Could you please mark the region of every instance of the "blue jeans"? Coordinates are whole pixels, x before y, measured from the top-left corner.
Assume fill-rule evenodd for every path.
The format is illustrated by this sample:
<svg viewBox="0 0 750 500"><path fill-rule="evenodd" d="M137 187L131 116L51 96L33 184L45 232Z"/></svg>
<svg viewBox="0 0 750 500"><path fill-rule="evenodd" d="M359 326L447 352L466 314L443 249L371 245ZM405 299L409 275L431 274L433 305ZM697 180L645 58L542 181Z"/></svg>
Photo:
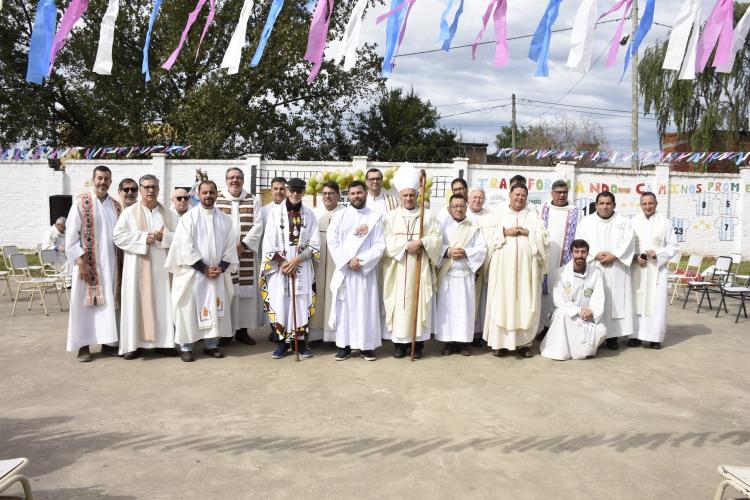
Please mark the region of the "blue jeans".
<svg viewBox="0 0 750 500"><path fill-rule="evenodd" d="M218 347L219 338L207 338L203 340L204 344L204 349L213 349ZM193 349L193 344L191 343L181 345L181 352L191 352Z"/></svg>

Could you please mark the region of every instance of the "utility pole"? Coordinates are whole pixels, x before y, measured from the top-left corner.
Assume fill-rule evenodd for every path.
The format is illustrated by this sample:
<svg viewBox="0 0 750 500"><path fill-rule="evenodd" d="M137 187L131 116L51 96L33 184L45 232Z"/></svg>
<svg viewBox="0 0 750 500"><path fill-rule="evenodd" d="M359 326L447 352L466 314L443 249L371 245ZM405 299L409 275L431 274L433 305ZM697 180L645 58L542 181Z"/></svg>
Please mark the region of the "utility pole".
<svg viewBox="0 0 750 500"><path fill-rule="evenodd" d="M514 150L516 147L516 95L512 93L512 108L511 131L511 146ZM511 155L512 160L512 164L515 164L515 156Z"/></svg>
<svg viewBox="0 0 750 500"><path fill-rule="evenodd" d="M631 89L632 93L631 100L631 147L633 155L631 159L631 169L635 171L639 168L638 122L639 106L638 77L638 54L637 51L631 56ZM632 20L631 44L634 44L638 23L638 0L633 0L631 12Z"/></svg>

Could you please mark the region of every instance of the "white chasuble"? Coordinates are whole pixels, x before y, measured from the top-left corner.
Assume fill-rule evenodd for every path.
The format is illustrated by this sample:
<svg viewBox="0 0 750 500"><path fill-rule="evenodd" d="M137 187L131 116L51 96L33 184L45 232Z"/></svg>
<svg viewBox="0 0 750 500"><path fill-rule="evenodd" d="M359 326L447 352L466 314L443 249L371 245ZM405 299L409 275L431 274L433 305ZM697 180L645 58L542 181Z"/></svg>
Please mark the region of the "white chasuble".
<svg viewBox="0 0 750 500"><path fill-rule="evenodd" d="M480 228L467 218L459 222L450 216L442 224L443 249L441 253L443 257L437 275L437 290L433 329L436 339L443 342L453 342L470 343L474 337L476 290L475 286L476 274L483 263L487 252L487 248ZM450 248L460 248L465 251L466 257L455 260L445 257L445 252Z"/></svg>
<svg viewBox="0 0 750 500"><path fill-rule="evenodd" d="M332 211L327 211L322 204L314 212L317 218L320 237L320 261L315 264L315 277L317 293L316 315L311 318L309 340L318 340L333 341L335 337L335 331L328 327L330 316L330 307L332 300L330 285L335 268L332 257L328 252L327 233L332 216L345 208L339 205Z"/></svg>
<svg viewBox="0 0 750 500"><path fill-rule="evenodd" d="M530 344L537 333L541 310L541 280L546 268L546 261L548 250L548 234L536 212L525 208L518 212L506 207L494 221L487 250L491 255L490 259L487 306L483 336L492 349L505 349L512 350ZM516 226L528 229L529 235L505 236L504 229Z"/></svg>
<svg viewBox="0 0 750 500"><path fill-rule="evenodd" d="M171 244L177 218L160 204L153 209L146 208L140 201L123 211L114 229L113 236L114 243L124 251L121 303L119 354L123 354L134 351L139 348L174 348L174 332L170 296L171 290L169 274L165 267L168 250ZM162 240L146 244L147 235L156 231L163 231Z"/></svg>
<svg viewBox="0 0 750 500"><path fill-rule="evenodd" d="M90 306L84 305L88 286L81 278L76 259L84 255L84 248L81 240L82 222L80 198L73 204L66 220L65 250L71 268L72 280L67 346L67 350L73 352L84 346L99 344L110 344L118 341L118 327L115 296L115 282L117 262L116 251L112 236L118 215L117 202L108 196L102 202L92 193L95 218L94 230L96 249L96 268L104 299L103 304Z"/></svg>
<svg viewBox="0 0 750 500"><path fill-rule="evenodd" d="M383 231L383 218L379 213L367 207L360 209L350 206L338 212L333 216L327 231L328 255L333 261L334 270L329 288L331 295L328 326L334 333L333 338L328 337L328 329L326 335L326 340L334 340L340 349L348 346L352 349L372 350L380 346L383 331L380 313L379 263L385 249L385 241ZM348 265L354 258L358 259L361 268L355 272Z"/></svg>
<svg viewBox="0 0 750 500"><path fill-rule="evenodd" d="M259 284L261 296L270 322L280 338L285 339L295 332L299 335L308 333L310 320L317 312L317 298L314 267L314 261L320 261L320 237L317 220L312 210L302 205L298 214L290 217L286 202L271 206L267 213L262 248L263 254ZM300 254L303 258L299 265L292 284L292 279L281 271L282 262L293 258ZM292 295L295 299L295 304L292 308Z"/></svg>
<svg viewBox="0 0 750 500"><path fill-rule="evenodd" d="M412 339L415 304L417 308L417 341L429 340L431 333L431 319L434 293L436 286L435 266L439 263L442 246L442 232L434 217L426 210L424 214L424 227L423 227L421 268L417 270L417 254L407 254L406 245L411 241L419 239L419 225L420 221L418 209L408 210L401 206L387 213L384 220L384 227L386 246L383 262L383 288L386 329L383 337L397 343L409 343ZM417 271L420 275L419 291L415 290Z"/></svg>
<svg viewBox="0 0 750 500"><path fill-rule="evenodd" d="M171 296L173 321L175 325L175 343L182 345L192 343L205 338L229 337L233 335L228 308L234 294L230 273L236 269L238 262L236 247L237 235L233 232L230 217L216 209L206 209L199 205L190 210L179 220L167 258L165 266L173 276ZM217 266L223 261L230 265L218 278L210 279L192 266L200 261L206 266Z"/></svg>
<svg viewBox="0 0 750 500"><path fill-rule="evenodd" d="M603 219L595 213L585 217L580 221L576 235L576 239L584 239L590 246L588 257L589 265L595 265L603 272L606 301L603 322L606 326L608 338L627 336L633 334L633 316L631 274L630 268L635 250L633 231L629 219L615 212L609 219ZM616 258L614 262L608 265L603 265L594 259L597 254L604 251L612 253Z"/></svg>
<svg viewBox="0 0 750 500"><path fill-rule="evenodd" d="M555 307L550 327L540 346L542 356L556 360L583 359L593 355L607 336L606 328L601 322L605 304L605 296L602 272L596 267L588 263L584 273L576 273L573 268L573 261L558 269L553 294ZM592 310L593 320L585 321L580 318L580 312L584 306Z"/></svg>
<svg viewBox="0 0 750 500"><path fill-rule="evenodd" d="M631 222L635 238L635 255L639 255L650 250L656 251L656 259L648 258L646 267L642 267L636 262L632 264L633 284L635 291L635 305L636 339L652 342L662 342L665 335L667 323L667 262L678 252L678 246L669 220L660 213L654 213L650 218L646 218L644 214L640 212Z"/></svg>

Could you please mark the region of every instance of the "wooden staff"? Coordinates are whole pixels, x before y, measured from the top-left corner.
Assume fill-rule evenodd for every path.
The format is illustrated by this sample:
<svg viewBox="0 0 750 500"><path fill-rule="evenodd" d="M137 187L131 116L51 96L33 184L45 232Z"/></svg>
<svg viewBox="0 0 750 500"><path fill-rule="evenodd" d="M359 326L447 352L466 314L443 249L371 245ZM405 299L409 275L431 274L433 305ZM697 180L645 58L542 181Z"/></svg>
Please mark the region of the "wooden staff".
<svg viewBox="0 0 750 500"><path fill-rule="evenodd" d="M424 252L423 247L417 255L416 266L416 271L415 292L413 295L415 298L413 309L412 342L411 343L411 361L415 361L416 342L418 323L418 311L420 299L420 290L421 272L422 256ZM421 240L423 236L424 224L424 213L426 177L426 171L422 169L419 176L420 190L420 195L419 232L419 239Z"/></svg>
<svg viewBox="0 0 750 500"><path fill-rule="evenodd" d="M296 305L296 294L295 279L296 269L295 272L290 275L291 285L291 293L292 307L293 317L292 321L294 341L295 359L296 363L300 361L299 352L297 330Z"/></svg>

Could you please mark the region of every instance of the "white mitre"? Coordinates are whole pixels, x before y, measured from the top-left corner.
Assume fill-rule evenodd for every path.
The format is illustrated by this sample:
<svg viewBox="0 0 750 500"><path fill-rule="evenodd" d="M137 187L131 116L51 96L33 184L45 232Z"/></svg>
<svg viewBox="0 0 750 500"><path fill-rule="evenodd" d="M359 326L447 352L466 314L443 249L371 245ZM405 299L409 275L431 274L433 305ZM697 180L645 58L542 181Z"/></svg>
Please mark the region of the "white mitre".
<svg viewBox="0 0 750 500"><path fill-rule="evenodd" d="M392 183L399 194L402 190L409 189L413 189L418 192L419 188L419 172L409 163L404 163L396 172L393 177Z"/></svg>

